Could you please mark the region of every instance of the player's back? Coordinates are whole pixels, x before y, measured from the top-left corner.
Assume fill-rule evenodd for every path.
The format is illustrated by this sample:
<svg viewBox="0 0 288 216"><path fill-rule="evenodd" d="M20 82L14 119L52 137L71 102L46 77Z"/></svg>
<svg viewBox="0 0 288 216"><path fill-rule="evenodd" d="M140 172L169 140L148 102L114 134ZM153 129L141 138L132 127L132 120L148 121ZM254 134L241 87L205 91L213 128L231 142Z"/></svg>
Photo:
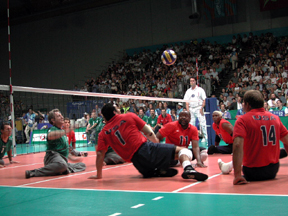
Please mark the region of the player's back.
<svg viewBox="0 0 288 216"><path fill-rule="evenodd" d="M277 163L279 160L279 153L280 149L279 142L280 138L281 138L287 134L287 130L280 121L279 117L271 113L264 110L264 107L259 109L253 109L244 115L239 118L236 122L234 129L234 137L239 135L244 138L244 148L243 165L249 167L257 167L266 166L272 163Z"/></svg>
<svg viewBox="0 0 288 216"><path fill-rule="evenodd" d="M99 141L98 145L99 149L102 149L102 145L104 145L108 148L109 144L125 161L130 161L134 154L143 143L147 141L147 138L144 137L140 131L146 123L141 119L133 113L128 113L126 114L116 115L111 119L107 123L102 130L99 135Z"/></svg>

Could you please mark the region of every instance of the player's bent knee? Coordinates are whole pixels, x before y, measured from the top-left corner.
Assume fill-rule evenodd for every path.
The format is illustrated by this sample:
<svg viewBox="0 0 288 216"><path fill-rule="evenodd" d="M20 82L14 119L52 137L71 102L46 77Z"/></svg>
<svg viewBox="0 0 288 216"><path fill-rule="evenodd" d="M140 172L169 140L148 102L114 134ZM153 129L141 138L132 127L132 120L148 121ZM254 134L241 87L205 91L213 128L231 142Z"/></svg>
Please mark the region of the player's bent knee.
<svg viewBox="0 0 288 216"><path fill-rule="evenodd" d="M178 158L180 159L181 155L186 155L189 159L191 161L193 157L192 151L188 150L190 149L184 148L180 150L178 154Z"/></svg>

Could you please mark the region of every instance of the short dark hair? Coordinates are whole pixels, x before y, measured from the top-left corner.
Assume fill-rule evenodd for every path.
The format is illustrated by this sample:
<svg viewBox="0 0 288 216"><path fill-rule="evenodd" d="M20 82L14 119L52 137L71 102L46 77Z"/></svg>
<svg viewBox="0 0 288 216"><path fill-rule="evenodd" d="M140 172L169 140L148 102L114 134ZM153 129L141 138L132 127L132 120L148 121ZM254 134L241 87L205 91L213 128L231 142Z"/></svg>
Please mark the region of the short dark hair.
<svg viewBox="0 0 288 216"><path fill-rule="evenodd" d="M197 83L197 78L193 76L192 75L189 79L189 80L192 79L194 79Z"/></svg>
<svg viewBox="0 0 288 216"><path fill-rule="evenodd" d="M244 95L244 99L243 97L244 103L248 103L251 107L253 109L261 108L264 107L264 99L260 91L256 90L248 90Z"/></svg>
<svg viewBox="0 0 288 216"><path fill-rule="evenodd" d="M68 120L70 124L70 118L66 117L64 119L64 122L66 120L67 122Z"/></svg>
<svg viewBox="0 0 288 216"><path fill-rule="evenodd" d="M12 128L11 123L12 122L7 121L3 121L1 124L1 125L0 129L3 130L4 130L5 125L10 125Z"/></svg>
<svg viewBox="0 0 288 216"><path fill-rule="evenodd" d="M55 112L60 112L60 110L58 109L54 109L50 111L48 115L48 120L51 125L53 125L52 119L56 118L55 117Z"/></svg>
<svg viewBox="0 0 288 216"><path fill-rule="evenodd" d="M115 116L114 110L116 113L116 108L112 105L114 104L109 103L105 105L104 105L101 110L101 113L107 121L108 121Z"/></svg>

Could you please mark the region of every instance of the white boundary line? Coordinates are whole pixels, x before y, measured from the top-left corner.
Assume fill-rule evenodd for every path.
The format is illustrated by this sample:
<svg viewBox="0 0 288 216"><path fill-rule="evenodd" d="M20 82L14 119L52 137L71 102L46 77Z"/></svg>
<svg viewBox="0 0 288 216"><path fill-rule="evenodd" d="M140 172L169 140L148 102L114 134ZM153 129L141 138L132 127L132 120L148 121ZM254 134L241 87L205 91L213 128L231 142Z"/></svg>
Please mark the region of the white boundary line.
<svg viewBox="0 0 288 216"><path fill-rule="evenodd" d="M92 170L92 171L77 173L76 173L72 175L67 175L56 178L49 179L35 182L25 184L16 186L17 187L23 187L27 185L30 185L46 182L60 179L73 177L76 176L82 175L93 172L96 172L96 170ZM113 169L115 168L127 166L132 164L133 163L129 163L127 164L121 165L108 168L103 169L103 171L106 170Z"/></svg>
<svg viewBox="0 0 288 216"><path fill-rule="evenodd" d="M222 195L227 196L231 195L236 196L272 196L279 197L277 196L284 197L288 197L288 194L247 194L227 193L212 193L192 192L187 192L175 193L171 192L155 191L144 191L124 190L108 190L94 189L90 189L70 188L59 188L39 187L32 187L18 186L14 186L8 185L10 186L1 185L0 188L2 187L13 188L18 188L37 189L46 189L51 190L49 189L56 190L66 190L85 191L105 192L107 192L134 193L140 193L163 194L176 194L180 195L185 194L189 194L194 195L192 194L199 195Z"/></svg>
<svg viewBox="0 0 288 216"><path fill-rule="evenodd" d="M176 193L180 191L194 186L203 182L200 181L198 181L196 182L186 186L173 191L172 192L172 193ZM212 176L207 179L208 180L218 176L222 174L222 173L218 174Z"/></svg>

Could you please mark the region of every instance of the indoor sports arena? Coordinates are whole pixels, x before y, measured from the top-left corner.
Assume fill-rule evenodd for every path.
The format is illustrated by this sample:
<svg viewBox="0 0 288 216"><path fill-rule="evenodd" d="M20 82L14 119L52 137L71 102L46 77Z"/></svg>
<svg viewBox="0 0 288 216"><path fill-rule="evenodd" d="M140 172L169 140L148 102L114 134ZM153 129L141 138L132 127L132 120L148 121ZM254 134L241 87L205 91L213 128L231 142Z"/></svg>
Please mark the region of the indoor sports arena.
<svg viewBox="0 0 288 216"><path fill-rule="evenodd" d="M288 1L242 0L66 0L17 1L5 0L0 2L0 67L1 71L0 92L0 178L1 214L6 215L69 215L73 214L111 216L138 215L286 215L288 168L288 103Z"/></svg>

